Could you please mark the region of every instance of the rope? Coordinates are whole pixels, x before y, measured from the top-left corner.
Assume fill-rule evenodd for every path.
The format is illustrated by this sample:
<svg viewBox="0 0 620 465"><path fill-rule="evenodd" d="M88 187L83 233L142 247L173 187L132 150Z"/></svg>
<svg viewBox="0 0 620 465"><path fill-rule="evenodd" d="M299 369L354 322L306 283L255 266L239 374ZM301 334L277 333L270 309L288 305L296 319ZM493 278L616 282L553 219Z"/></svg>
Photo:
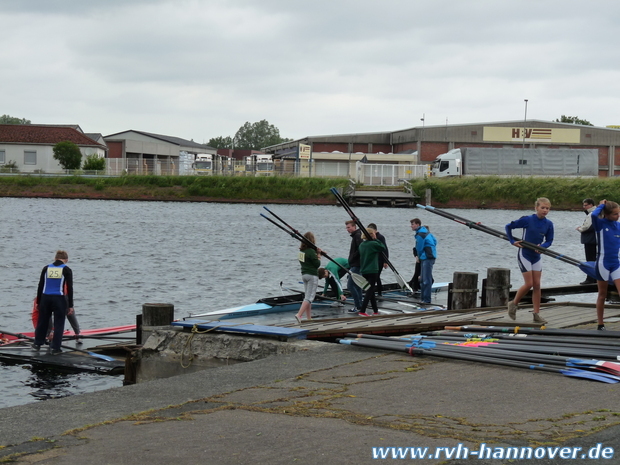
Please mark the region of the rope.
<svg viewBox="0 0 620 465"><path fill-rule="evenodd" d="M193 353L191 350L191 343L195 334L205 334L209 332L213 331L221 327L227 327L249 325L254 325L254 323L223 324L221 324L205 330L199 330L197 322L191 329L191 333L186 342L181 353L181 358L180 363L183 369L190 367L194 357ZM210 320L205 322L201 322L200 324L203 324L217 321L218 322L221 320ZM184 362L186 352L188 353L187 365Z"/></svg>

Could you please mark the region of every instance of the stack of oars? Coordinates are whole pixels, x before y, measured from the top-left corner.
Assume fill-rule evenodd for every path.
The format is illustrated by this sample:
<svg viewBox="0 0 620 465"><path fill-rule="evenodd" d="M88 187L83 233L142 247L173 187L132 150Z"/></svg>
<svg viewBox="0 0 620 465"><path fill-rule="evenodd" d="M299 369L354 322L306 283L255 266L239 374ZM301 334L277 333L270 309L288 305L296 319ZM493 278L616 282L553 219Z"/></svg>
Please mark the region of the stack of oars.
<svg viewBox="0 0 620 465"><path fill-rule="evenodd" d="M616 383L620 381L620 365L617 361L620 354L620 331L554 330L521 329L516 332L514 328L466 326L464 327L448 327L444 330L424 333L406 338L397 338L360 334L348 334L346 339L339 339L340 343L409 353L411 355L428 355L461 360L494 364L559 373L569 376L609 383Z"/></svg>

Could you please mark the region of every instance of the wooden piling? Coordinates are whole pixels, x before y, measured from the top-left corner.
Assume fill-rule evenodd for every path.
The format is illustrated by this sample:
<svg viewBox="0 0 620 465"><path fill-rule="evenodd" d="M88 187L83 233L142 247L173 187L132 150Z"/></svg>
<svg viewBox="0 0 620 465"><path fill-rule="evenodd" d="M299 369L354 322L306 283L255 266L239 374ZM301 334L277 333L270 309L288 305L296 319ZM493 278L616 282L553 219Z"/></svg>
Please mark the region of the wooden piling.
<svg viewBox="0 0 620 465"><path fill-rule="evenodd" d="M506 306L509 300L510 288L510 269L506 268L489 268L487 271L487 277L483 283L482 300L481 307L495 307Z"/></svg>
<svg viewBox="0 0 620 465"><path fill-rule="evenodd" d="M477 286L478 282L478 273L462 272L455 272L453 275L453 285L451 290L452 294L452 309L456 310L461 309L465 309L476 308L477 304L477 296L478 290Z"/></svg>
<svg viewBox="0 0 620 465"><path fill-rule="evenodd" d="M148 303L143 304L142 313L142 330L140 336L141 343L144 344L152 332L154 327L161 326L169 326L174 320L174 305L165 303Z"/></svg>
<svg viewBox="0 0 620 465"><path fill-rule="evenodd" d="M170 325L174 319L174 305L165 303L144 303L142 310L142 322L143 326L163 326Z"/></svg>

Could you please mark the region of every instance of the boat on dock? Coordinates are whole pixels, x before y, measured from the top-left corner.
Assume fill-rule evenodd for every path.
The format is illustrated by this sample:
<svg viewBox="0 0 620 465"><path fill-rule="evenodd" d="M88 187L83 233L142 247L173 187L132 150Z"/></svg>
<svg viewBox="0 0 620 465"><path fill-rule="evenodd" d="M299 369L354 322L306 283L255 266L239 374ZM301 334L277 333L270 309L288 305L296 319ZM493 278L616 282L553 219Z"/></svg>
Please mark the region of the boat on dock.
<svg viewBox="0 0 620 465"><path fill-rule="evenodd" d="M276 314L286 314L289 320L293 318L292 313L298 311L303 301L304 294L300 291L288 290L293 292L285 295L262 298L255 303L208 312L192 314L183 319L203 318L210 321L231 319L259 317ZM382 296L377 296L379 311L381 315L411 313L431 310L435 311L444 309L444 305L423 303L413 295L401 289L397 283L383 285ZM332 318L346 316L357 316L357 314L350 314L346 311L354 306L353 300L346 291L347 300L342 302L338 300L332 295L323 296L318 294L312 304L313 318ZM450 283L434 283L432 293L436 294L447 289Z"/></svg>
<svg viewBox="0 0 620 465"><path fill-rule="evenodd" d="M44 345L38 350L33 349L34 332L15 333L0 329L0 362L8 364L29 365L34 367L71 373L86 372L110 375L117 375L125 372L125 357L104 355L103 350L96 345L101 341L118 342L114 340L121 335L136 332L136 324L111 327L85 330L81 331L79 336L86 339L85 343L76 340L74 331L65 331L63 338L62 352L58 354L50 354L48 345Z"/></svg>

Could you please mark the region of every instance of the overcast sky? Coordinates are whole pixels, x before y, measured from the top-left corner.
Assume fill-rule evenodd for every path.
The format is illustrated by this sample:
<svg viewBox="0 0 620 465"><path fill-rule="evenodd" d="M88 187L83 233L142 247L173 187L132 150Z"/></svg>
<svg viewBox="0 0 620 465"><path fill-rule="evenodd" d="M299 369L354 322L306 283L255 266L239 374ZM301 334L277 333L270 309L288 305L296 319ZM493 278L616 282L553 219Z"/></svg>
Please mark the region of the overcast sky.
<svg viewBox="0 0 620 465"><path fill-rule="evenodd" d="M523 121L527 99L527 119L554 120L563 114L587 119L597 126L620 124L619 101L620 66L618 40L620 2L608 0L365 0L18 0L0 0L0 14L3 36L0 48L0 112L44 124L79 124L85 132L108 134L134 129L207 142L211 137L232 136L245 123L265 119L280 129L281 136L295 139L315 135L397 130L421 125L424 114L425 126L517 120Z"/></svg>

